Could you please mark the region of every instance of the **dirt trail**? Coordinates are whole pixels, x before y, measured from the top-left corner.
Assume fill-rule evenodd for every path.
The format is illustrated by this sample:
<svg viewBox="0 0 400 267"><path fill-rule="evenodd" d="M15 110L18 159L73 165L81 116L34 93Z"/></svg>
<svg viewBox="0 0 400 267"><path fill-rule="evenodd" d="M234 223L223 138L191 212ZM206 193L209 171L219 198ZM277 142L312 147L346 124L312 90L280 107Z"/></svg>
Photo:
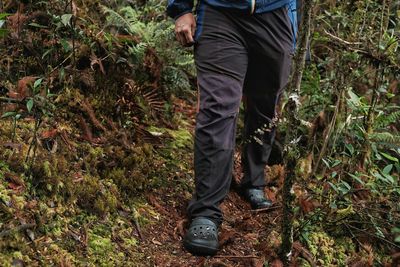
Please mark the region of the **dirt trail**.
<svg viewBox="0 0 400 267"><path fill-rule="evenodd" d="M181 191L176 188L163 188L152 193L148 198L149 203L160 215L159 221L146 227L143 231L144 240L140 247L141 252L145 254L149 260L148 264L143 262L143 266L252 266L259 267L264 266L265 261L273 261L277 257L276 252L279 245L281 216L281 211L277 202L271 210L252 211L247 203L232 189L221 205L224 216L224 221L220 230L220 250L216 256L211 258L196 257L185 251L181 242L188 225L185 213L190 194ZM276 200L273 192L270 189L267 193Z"/></svg>

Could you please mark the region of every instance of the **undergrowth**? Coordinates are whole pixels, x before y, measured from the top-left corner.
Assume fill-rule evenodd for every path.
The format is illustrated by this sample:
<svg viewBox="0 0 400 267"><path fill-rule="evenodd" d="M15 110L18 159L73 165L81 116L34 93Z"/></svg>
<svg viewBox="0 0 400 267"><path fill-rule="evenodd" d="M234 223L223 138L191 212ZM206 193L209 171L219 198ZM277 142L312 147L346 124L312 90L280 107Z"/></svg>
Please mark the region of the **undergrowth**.
<svg viewBox="0 0 400 267"><path fill-rule="evenodd" d="M0 177L0 266L35 266L42 265L79 266L147 266L149 257L140 248L141 240L140 229L157 221L160 216L147 202L147 194L156 188L165 187L187 194L192 191L192 122L190 116L194 116L194 65L190 49L179 48L174 40L173 25L164 14L164 1L6 1L0 5ZM306 68L301 90L302 137L297 141L304 151L296 171L298 182L293 189L297 200L295 239L301 243L304 255L298 255L292 260L303 267L313 262L319 266L379 266L399 262L394 255L400 248L400 191L399 178L400 168L399 29L398 3L394 1L369 1L316 1L314 9L313 36L310 44L312 57ZM278 136L284 137L290 126L285 126L284 113Z"/></svg>

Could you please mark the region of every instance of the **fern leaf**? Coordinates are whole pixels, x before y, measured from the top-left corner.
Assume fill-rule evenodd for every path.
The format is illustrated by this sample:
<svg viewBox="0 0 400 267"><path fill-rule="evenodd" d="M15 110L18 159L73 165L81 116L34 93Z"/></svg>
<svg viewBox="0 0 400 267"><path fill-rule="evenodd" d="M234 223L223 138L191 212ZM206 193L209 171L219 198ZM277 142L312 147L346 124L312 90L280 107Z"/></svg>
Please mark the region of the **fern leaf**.
<svg viewBox="0 0 400 267"><path fill-rule="evenodd" d="M102 8L103 13L108 15L107 18L107 20L109 24L117 27L121 27L125 28L125 31L129 26L129 22L121 15L115 11L105 6L100 7Z"/></svg>
<svg viewBox="0 0 400 267"><path fill-rule="evenodd" d="M388 146L393 146L400 147L400 134L394 134L387 132L376 132L378 133L373 133L369 135L369 140L373 142L375 142L381 145Z"/></svg>
<svg viewBox="0 0 400 267"><path fill-rule="evenodd" d="M374 126L375 129L384 128L388 126L393 123L398 122L400 121L400 110L396 111L395 111L389 114L385 114L377 118Z"/></svg>

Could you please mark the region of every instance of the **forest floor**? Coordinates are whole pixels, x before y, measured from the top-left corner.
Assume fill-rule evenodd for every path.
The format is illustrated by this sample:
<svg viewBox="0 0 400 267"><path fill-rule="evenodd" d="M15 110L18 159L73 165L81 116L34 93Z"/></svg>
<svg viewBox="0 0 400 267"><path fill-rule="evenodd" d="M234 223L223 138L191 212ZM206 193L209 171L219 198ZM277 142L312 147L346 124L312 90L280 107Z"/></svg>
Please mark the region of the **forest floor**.
<svg viewBox="0 0 400 267"><path fill-rule="evenodd" d="M279 246L280 224L281 213L279 209L264 211L251 211L249 205L242 200L236 192L230 192L221 206L224 216L224 222L221 227L219 238L220 250L216 256L211 258L199 257L194 257L183 249L181 241L188 223L185 214L185 208L188 201L187 195L177 190L161 189L148 196L150 205L160 214L159 220L155 223L148 225L143 231L143 243L140 244L139 250L144 254L144 258L148 259L156 266L253 266L257 267L264 266L266 260L271 261L277 257L276 252Z"/></svg>
<svg viewBox="0 0 400 267"><path fill-rule="evenodd" d="M110 213L106 205L112 206L112 200L89 196L91 188L87 193L77 192L79 208L69 201L65 202L55 195L40 191L41 183L29 182L23 174L14 169L3 173L2 201L12 198L8 205L11 211L3 210L4 215L3 228L19 228L18 224L33 224L29 229L23 229L8 233L5 229L1 234L0 245L4 266L19 264L23 266L37 266L39 262L64 266L86 265L93 266L120 266L124 264L139 266L262 266L267 262L274 264L269 266L280 266L277 253L279 249L280 241L281 215L279 190L283 180L283 166L277 165L266 168L268 182L274 186L266 188L265 194L275 203L271 209L252 211L250 205L239 196L235 189L241 177L240 156L238 151L235 156L234 175L231 191L221 205L224 216L224 221L220 230L220 250L215 257L194 257L182 247L182 238L188 226L186 215L186 208L194 188L193 177L191 140L186 139L187 144L175 150L166 145L168 151L181 161L179 164L165 160L161 168L165 169L154 170L162 176L155 187L149 187L139 194L125 195L126 201ZM31 140L29 126L33 128L33 120L27 118L16 131L19 144L10 142L7 134L3 133L1 143L4 156L10 149L14 151L13 145L26 152ZM186 132L194 133L194 105L179 100L176 109L184 111L183 118ZM77 162L70 162L63 168L73 171L74 187L97 186L95 182L87 184L82 176L88 170L76 168ZM77 146L87 146L99 150L108 145L89 144L84 140L78 138L72 141ZM54 141L59 139L58 150L53 158L68 157L62 154L64 147L60 137L54 137ZM295 257L310 254L297 242L295 248ZM116 154L110 153L104 162L85 158L85 161L97 162L98 166L106 165ZM46 158L48 154L41 146L38 150L37 158ZM42 195L36 197L30 193L32 184ZM2 121L3 131L10 128L10 122ZM81 203L78 198L89 198L83 201L95 202L95 205ZM130 213L134 213L134 219L126 221ZM99 199L105 203L100 207L96 204ZM154 153L163 146L154 146ZM20 157L16 164L23 158L23 153L18 153ZM53 182L45 179L47 187ZM71 179L71 172L64 178ZM40 136L50 131L44 130ZM62 256L56 259L59 252ZM82 207L91 212L87 213ZM314 261L310 255L308 259ZM13 212L17 215L8 215Z"/></svg>
<svg viewBox="0 0 400 267"><path fill-rule="evenodd" d="M265 189L265 194L274 202L274 206L268 209L260 210L252 210L249 204L238 194L236 190L241 178L240 154L238 149L235 155L234 173L231 190L221 205L224 219L220 229L219 240L220 251L213 257L198 257L192 255L183 248L182 239L189 225L186 213L186 207L191 198L191 193L194 189L193 173L191 171L170 176L164 181L162 186L145 193L145 205L150 205L152 212L143 211L143 216L147 217L148 224L142 228L137 228L139 240L138 251L141 255L141 261L140 266L246 266L262 267L267 261L274 264L270 266L281 266L278 254L280 239L281 218L282 212L280 205L281 197L277 195L283 182L284 170L281 165L267 166L266 171L267 182L276 185ZM187 122L187 130L193 134L194 130L195 110L190 103L180 102L180 110L184 111ZM190 146L173 153L180 154L191 165L193 153ZM300 253L305 253L305 249L299 243L295 243L295 258Z"/></svg>
<svg viewBox="0 0 400 267"><path fill-rule="evenodd" d="M139 250L144 254L144 258L149 260L155 266L247 266L262 267L266 261L275 264L270 266L280 266L277 253L280 244L281 212L279 198L276 194L278 188L274 187L265 189L266 195L274 201L274 206L264 210L251 210L250 205L239 196L235 186L240 178L240 157L238 152L235 158L235 172L231 190L221 205L224 217L224 221L220 228L219 243L220 250L215 257L196 257L185 251L182 245L182 239L189 223L186 217L186 206L190 199L190 193L182 187L167 186L155 190L147 196L148 202L159 215L157 221L146 226L142 233L142 241L139 246ZM282 181L283 177L283 169L279 164L267 169L269 180ZM296 244L299 253L303 249L300 244ZM180 181L184 183L189 183L189 187L193 186L191 181Z"/></svg>

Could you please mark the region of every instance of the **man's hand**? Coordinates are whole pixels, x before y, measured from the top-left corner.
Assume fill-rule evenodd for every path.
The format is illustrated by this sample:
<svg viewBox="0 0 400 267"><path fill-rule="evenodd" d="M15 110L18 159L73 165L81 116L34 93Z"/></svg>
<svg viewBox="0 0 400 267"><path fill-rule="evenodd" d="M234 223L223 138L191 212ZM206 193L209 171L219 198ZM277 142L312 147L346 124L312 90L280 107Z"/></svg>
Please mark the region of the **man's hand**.
<svg viewBox="0 0 400 267"><path fill-rule="evenodd" d="M194 37L196 26L195 18L194 17L192 13L187 13L178 18L175 22L175 32L177 40L184 46L188 47L194 44Z"/></svg>

